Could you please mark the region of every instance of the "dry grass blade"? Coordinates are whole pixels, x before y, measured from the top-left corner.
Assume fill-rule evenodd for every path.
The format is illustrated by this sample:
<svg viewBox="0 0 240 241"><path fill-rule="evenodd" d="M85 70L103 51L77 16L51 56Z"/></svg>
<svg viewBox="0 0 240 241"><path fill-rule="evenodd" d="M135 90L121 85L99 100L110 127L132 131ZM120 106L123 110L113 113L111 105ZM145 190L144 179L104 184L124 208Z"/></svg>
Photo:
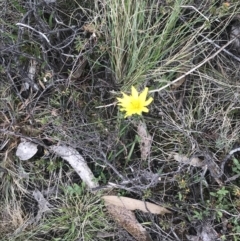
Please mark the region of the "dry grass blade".
<svg viewBox="0 0 240 241"><path fill-rule="evenodd" d="M165 208L158 205L147 202L142 201L131 198L126 197L110 196L104 196L102 197L104 200L106 205L115 205L119 207L123 207L129 210L136 210L136 209L140 210L144 212L150 212L154 214L161 214L163 215L171 212Z"/></svg>
<svg viewBox="0 0 240 241"><path fill-rule="evenodd" d="M198 69L209 61L215 57L220 53L228 46L236 40L234 39L231 40L223 46L217 51L213 54L204 60L199 64L184 74L180 76L170 83L169 83L162 87L161 88L149 91L149 93L153 93L161 91L164 89L165 89L170 86L173 85L179 81L183 78L184 78L188 75L192 73Z"/></svg>

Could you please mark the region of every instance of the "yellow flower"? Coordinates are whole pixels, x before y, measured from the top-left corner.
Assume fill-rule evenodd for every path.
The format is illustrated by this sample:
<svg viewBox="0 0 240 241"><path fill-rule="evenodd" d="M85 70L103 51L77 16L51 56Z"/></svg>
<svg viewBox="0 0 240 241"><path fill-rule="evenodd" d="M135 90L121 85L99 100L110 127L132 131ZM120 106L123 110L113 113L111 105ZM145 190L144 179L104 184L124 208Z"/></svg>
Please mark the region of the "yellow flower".
<svg viewBox="0 0 240 241"><path fill-rule="evenodd" d="M123 98L117 98L119 102L118 105L121 106L120 110L126 112L125 117L131 116L134 114L142 115L142 112L147 112L149 111L147 107L153 100L153 99L151 96L147 101L146 99L148 92L148 88L145 88L141 94L138 94L137 90L132 86L131 91L132 89L132 94L129 96L124 93L121 94L123 94Z"/></svg>

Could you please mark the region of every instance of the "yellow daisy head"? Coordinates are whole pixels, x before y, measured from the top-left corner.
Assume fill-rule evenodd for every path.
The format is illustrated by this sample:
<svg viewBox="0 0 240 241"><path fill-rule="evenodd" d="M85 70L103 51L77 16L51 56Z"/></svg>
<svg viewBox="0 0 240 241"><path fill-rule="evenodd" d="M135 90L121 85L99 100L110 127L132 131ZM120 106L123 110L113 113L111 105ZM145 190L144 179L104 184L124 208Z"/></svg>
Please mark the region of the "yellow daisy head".
<svg viewBox="0 0 240 241"><path fill-rule="evenodd" d="M131 95L126 95L124 92L122 98L117 98L119 102L118 104L121 108L119 109L126 112L125 117L131 116L134 114L141 115L143 111L144 112L148 112L149 111L147 107L153 100L153 98L151 97L147 100L146 100L148 92L148 88L147 87L139 94L133 85L131 88Z"/></svg>

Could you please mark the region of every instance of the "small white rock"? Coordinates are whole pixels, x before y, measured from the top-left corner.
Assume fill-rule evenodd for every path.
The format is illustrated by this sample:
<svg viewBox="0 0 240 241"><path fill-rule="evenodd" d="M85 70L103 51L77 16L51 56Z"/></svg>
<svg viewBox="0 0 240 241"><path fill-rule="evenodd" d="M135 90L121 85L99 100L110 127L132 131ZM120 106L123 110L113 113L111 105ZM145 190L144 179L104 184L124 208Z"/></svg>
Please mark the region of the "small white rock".
<svg viewBox="0 0 240 241"><path fill-rule="evenodd" d="M24 141L20 143L17 148L16 155L19 159L25 161L23 160L28 160L34 156L37 152L38 150L37 145L31 142L27 141Z"/></svg>

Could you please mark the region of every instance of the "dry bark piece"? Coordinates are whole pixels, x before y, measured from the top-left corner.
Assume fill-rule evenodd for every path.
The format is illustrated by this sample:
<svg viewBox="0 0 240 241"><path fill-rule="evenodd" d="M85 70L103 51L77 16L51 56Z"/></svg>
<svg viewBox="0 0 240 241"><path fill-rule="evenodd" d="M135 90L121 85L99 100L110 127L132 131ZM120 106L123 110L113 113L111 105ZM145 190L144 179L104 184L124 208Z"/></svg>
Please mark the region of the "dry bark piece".
<svg viewBox="0 0 240 241"><path fill-rule="evenodd" d="M152 241L152 240L145 228L142 227L142 226L137 220L133 212L123 207L118 206L110 204L109 203L106 207L108 211L113 218L116 222L117 223L126 230L138 241Z"/></svg>
<svg viewBox="0 0 240 241"><path fill-rule="evenodd" d="M78 152L78 151L71 147L70 147L63 145L54 145L50 147L51 152L52 151L68 162L77 173L90 189L93 188L95 188L99 186L98 182L96 181L94 176L92 172L88 166L84 159Z"/></svg>
<svg viewBox="0 0 240 241"><path fill-rule="evenodd" d="M171 213L171 211L170 211L165 208L155 204L138 200L131 198L126 197L110 196L105 196L101 197L104 199L106 205L115 205L119 207L123 207L127 209L128 210L136 210L136 209L140 210L144 212L150 212L154 214L160 214L165 215L163 214Z"/></svg>

